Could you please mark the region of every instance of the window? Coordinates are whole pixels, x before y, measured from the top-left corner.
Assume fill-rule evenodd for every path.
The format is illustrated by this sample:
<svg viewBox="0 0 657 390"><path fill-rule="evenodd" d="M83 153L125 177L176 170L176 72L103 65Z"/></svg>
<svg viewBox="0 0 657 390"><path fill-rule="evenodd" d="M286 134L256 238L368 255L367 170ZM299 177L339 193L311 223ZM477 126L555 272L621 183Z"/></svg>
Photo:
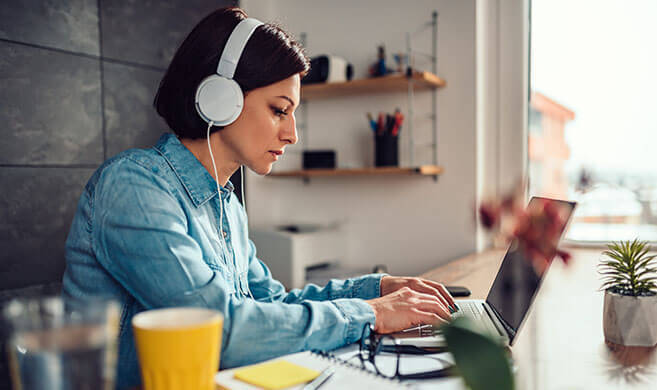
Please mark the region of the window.
<svg viewBox="0 0 657 390"><path fill-rule="evenodd" d="M530 106L529 113L529 133L531 137L531 135L538 136L542 135L543 128L542 121L543 117L543 113L534 108Z"/></svg>
<svg viewBox="0 0 657 390"><path fill-rule="evenodd" d="M545 181L543 179L543 163L539 160L529 160L529 190L530 194L545 194L544 185Z"/></svg>
<svg viewBox="0 0 657 390"><path fill-rule="evenodd" d="M636 238L657 241L657 152L657 117L654 113L655 100L654 93L657 88L657 50L653 50L657 29L657 0L622 1L612 0L601 2L593 0L531 0L530 80L531 96L530 101L528 147L530 194L572 199L579 203L567 238L579 241L605 242L615 240Z"/></svg>

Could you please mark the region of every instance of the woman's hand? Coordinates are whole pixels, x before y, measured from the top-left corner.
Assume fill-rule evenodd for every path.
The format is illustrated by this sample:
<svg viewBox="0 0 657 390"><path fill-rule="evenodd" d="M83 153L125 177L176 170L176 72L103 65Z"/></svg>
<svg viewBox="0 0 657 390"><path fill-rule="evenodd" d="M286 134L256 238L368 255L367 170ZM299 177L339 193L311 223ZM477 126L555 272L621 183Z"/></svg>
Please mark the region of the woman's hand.
<svg viewBox="0 0 657 390"><path fill-rule="evenodd" d="M404 286L381 297L366 301L372 308L375 314L376 320L374 328L377 333L390 333L398 331L422 324L432 324L443 323L451 318L450 311L437 296L416 291L406 286Z"/></svg>
<svg viewBox="0 0 657 390"><path fill-rule="evenodd" d="M381 279L380 286L380 295L384 296L399 290L405 287L407 287L417 292L427 294L438 298L443 305L449 310L450 308L455 309L455 303L453 298L443 284L422 278L412 277L403 277L385 276Z"/></svg>

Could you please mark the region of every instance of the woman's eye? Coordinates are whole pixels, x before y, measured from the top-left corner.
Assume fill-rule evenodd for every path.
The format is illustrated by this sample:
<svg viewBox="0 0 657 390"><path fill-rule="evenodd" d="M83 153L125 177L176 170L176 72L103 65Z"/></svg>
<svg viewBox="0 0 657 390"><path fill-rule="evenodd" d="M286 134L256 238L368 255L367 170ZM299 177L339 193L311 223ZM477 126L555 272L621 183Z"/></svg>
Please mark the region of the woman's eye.
<svg viewBox="0 0 657 390"><path fill-rule="evenodd" d="M289 114L285 111L281 109L274 107L272 107L274 114L280 117L282 117L287 115Z"/></svg>

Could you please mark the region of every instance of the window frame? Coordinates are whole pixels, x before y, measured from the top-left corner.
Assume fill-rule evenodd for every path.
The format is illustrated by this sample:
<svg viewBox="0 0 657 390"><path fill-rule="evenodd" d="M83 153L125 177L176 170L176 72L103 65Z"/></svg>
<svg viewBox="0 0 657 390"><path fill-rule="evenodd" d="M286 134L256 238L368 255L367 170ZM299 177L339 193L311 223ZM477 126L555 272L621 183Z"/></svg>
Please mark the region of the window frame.
<svg viewBox="0 0 657 390"><path fill-rule="evenodd" d="M511 190L521 182L528 171L528 144L529 74L529 0L476 0L476 92L477 174L477 205L488 197L499 196ZM477 231L476 245L478 252L491 246L493 238L480 227Z"/></svg>

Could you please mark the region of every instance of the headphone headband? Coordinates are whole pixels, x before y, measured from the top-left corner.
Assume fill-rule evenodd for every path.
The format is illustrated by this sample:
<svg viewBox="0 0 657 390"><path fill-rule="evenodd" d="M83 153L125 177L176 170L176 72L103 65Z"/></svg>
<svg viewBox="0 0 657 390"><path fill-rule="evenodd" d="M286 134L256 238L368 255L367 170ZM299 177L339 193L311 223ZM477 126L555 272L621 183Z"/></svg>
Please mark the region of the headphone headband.
<svg viewBox="0 0 657 390"><path fill-rule="evenodd" d="M256 19L248 18L239 22L233 30L227 41L218 64L216 73L203 79L197 88L195 98L195 105L198 113L205 122L217 126L226 126L234 122L240 115L243 107L244 99L242 91L237 82L233 79L236 68L247 42L257 27L264 24Z"/></svg>
<svg viewBox="0 0 657 390"><path fill-rule="evenodd" d="M217 69L217 74L227 78L232 79L243 50L250 37L254 32L257 27L263 24L261 21L253 18L248 18L239 22L229 37L221 56Z"/></svg>

